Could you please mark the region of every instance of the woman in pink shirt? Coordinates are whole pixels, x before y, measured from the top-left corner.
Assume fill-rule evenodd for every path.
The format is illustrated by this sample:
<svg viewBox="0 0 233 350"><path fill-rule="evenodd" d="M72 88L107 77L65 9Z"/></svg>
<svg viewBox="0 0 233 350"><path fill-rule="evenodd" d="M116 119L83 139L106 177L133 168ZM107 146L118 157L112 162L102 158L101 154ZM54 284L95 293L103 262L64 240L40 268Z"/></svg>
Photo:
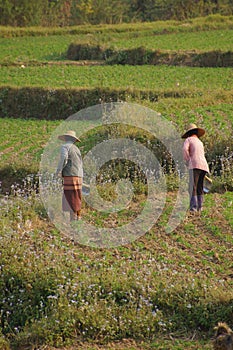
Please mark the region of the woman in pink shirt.
<svg viewBox="0 0 233 350"><path fill-rule="evenodd" d="M189 169L189 183L190 205L190 211L194 212L202 210L204 190L203 192L203 186L205 175L209 172L209 168L205 157L204 148L202 141L199 138L205 134L205 130L198 127L194 124L190 124L189 128L182 136L185 140L183 147L183 157L185 162Z"/></svg>

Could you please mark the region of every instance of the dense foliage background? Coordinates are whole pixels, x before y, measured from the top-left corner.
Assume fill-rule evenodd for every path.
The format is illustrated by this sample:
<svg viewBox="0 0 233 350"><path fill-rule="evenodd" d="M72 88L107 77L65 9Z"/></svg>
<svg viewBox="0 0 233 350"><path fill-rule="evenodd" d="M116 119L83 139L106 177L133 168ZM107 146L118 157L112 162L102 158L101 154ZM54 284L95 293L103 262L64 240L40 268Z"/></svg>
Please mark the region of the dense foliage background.
<svg viewBox="0 0 233 350"><path fill-rule="evenodd" d="M233 15L233 0L30 0L32 1L24 0L0 0L0 25L23 26L35 26L39 25L52 26L62 26L84 24L88 23L93 24L105 23L109 24L127 22L164 20L173 19L181 20L218 13L225 15Z"/></svg>

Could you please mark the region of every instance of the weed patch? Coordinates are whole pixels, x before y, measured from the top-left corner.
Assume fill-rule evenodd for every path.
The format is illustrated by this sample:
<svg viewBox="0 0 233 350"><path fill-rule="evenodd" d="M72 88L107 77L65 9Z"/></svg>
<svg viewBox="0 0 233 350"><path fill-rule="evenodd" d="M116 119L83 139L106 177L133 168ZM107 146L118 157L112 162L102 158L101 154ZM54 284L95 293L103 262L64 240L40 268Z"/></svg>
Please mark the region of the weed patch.
<svg viewBox="0 0 233 350"><path fill-rule="evenodd" d="M107 250L103 249L98 250L73 244L67 237L63 237L46 219L38 196L33 193L26 199L21 196L11 197L1 197L1 230L2 234L1 245L1 318L2 332L15 348L32 344L39 346L45 344L58 347L79 341L105 343L130 338L153 343L157 347L156 338L160 335L166 338L170 333L174 337L173 344L177 346L183 342L174 339L185 334L192 334L196 331L210 338L213 327L219 319L230 323L232 316L232 293L230 273L232 261L232 252L228 249L232 230L222 231L221 220L216 224L222 235L216 235L209 231L209 224L206 219L211 213L212 208L208 204L214 197L218 200L216 210L221 210L220 195L210 195L206 205L206 214L200 218L188 218L172 234L167 235L159 223L143 237L129 245ZM232 197L228 192L225 197L225 206L231 203ZM167 209L173 204L173 196L168 196ZM204 243L205 234L209 239ZM14 307L17 302L17 313Z"/></svg>

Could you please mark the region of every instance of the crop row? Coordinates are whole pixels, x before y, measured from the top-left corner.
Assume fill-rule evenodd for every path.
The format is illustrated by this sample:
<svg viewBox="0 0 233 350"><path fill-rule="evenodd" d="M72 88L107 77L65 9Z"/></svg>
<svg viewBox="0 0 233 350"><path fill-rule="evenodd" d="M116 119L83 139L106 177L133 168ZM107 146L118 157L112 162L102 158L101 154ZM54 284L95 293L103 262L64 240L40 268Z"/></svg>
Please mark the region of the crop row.
<svg viewBox="0 0 233 350"><path fill-rule="evenodd" d="M52 36L36 37L32 37L29 41L28 37L4 38L0 38L1 51L0 52L0 62L6 64L21 62L27 62L31 60L38 61L62 60L66 57L66 53L70 44L74 42L79 44L88 43L92 45L101 45L110 47L115 50L136 48L142 46L147 49L166 50L198 50L205 51L218 50L227 51L232 49L233 43L233 30L229 30L225 29L212 31L184 33L173 33L161 35L155 35L151 33L140 32L134 33L108 33L103 34L99 33L92 34L70 35L56 35Z"/></svg>
<svg viewBox="0 0 233 350"><path fill-rule="evenodd" d="M52 88L62 87L66 89L76 87L94 88L98 87L105 88L124 88L147 89L161 90L172 89L177 91L181 91L187 89L191 92L197 91L204 92L209 92L222 89L228 91L232 90L233 86L233 73L231 68L196 68L184 67L162 66L82 66L57 65L45 65L41 66L33 66L1 67L0 76L0 85L23 86L36 86Z"/></svg>
<svg viewBox="0 0 233 350"><path fill-rule="evenodd" d="M171 33L158 36L154 35L147 36L146 38L142 35L135 35L128 38L113 38L113 42L110 43L117 49L129 48L129 49L138 47L143 46L149 49L172 50L193 50L210 51L214 49L217 50L232 50L233 40L233 30L217 30L213 31L194 32L180 33Z"/></svg>

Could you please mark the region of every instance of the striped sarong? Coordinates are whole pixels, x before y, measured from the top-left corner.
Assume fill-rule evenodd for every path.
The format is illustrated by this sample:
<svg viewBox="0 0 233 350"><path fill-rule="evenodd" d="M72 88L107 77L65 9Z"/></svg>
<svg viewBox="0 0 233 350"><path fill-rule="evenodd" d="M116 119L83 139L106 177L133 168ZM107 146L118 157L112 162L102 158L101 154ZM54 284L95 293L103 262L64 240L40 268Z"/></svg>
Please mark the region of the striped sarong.
<svg viewBox="0 0 233 350"><path fill-rule="evenodd" d="M82 179L81 177L73 176L66 176L64 177L63 178L63 189L64 191L62 201L62 210L72 212L70 211L77 212L81 210L82 189Z"/></svg>

